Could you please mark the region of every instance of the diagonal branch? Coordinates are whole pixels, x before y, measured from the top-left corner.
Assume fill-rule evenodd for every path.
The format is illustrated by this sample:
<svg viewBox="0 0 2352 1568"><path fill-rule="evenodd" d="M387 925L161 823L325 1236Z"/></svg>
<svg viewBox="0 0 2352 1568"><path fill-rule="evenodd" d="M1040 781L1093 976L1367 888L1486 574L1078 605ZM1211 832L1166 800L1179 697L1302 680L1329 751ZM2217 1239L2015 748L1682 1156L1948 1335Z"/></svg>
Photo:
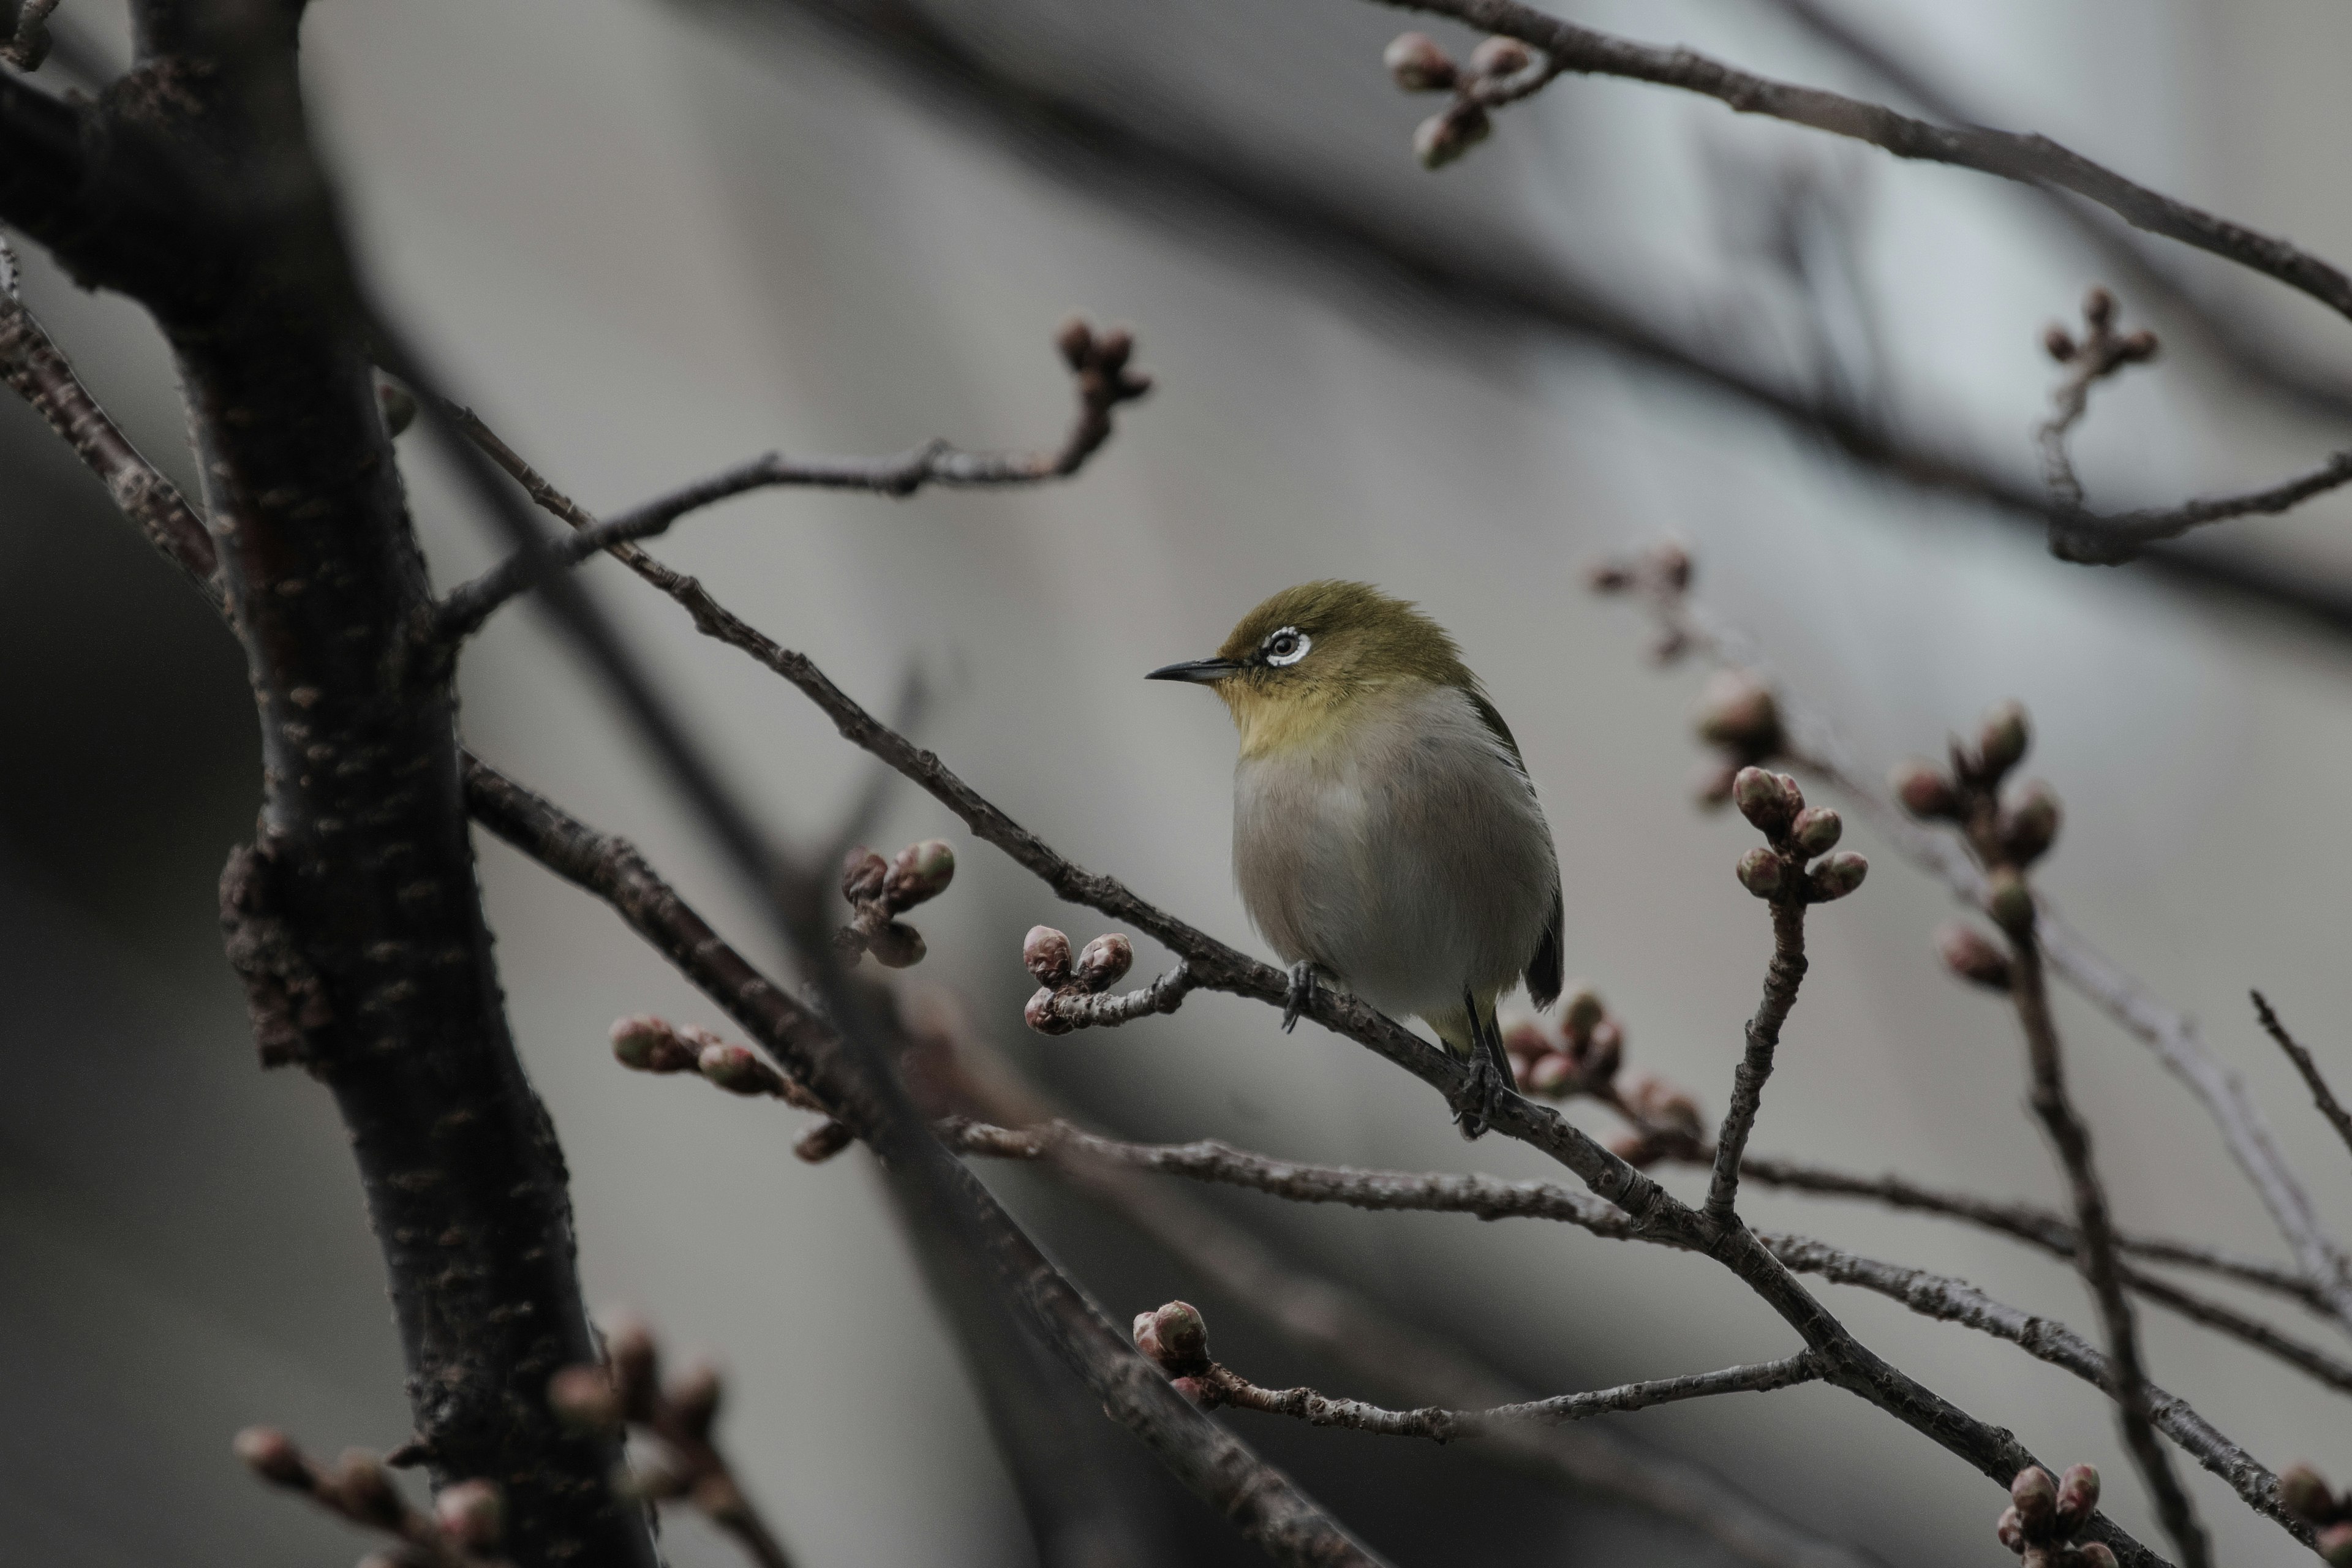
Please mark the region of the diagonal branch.
<svg viewBox="0 0 2352 1568"><path fill-rule="evenodd" d="M1022 453L963 451L939 438L894 456L877 458L815 458L794 459L772 452L681 487L599 523L540 479L523 480L533 500L560 516L577 531L543 545L519 552L447 595L436 609L435 632L445 640L460 639L478 628L496 609L554 574L602 552L659 535L688 514L754 489L776 487L855 489L903 499L929 485L969 488L1030 484L1074 476L1113 434L1113 410L1149 393L1151 379L1129 364L1134 340L1123 329L1097 333L1075 318L1062 329L1056 342L1075 379L1079 406L1065 442L1055 450ZM449 411L460 427L520 480L516 466L529 469L502 442L483 443L488 429L467 408Z"/></svg>
<svg viewBox="0 0 2352 1568"><path fill-rule="evenodd" d="M1735 1072L1734 1089L1719 1133L1706 1205L1706 1215L1718 1226L1734 1225L1736 1200L1746 1142L1760 1109L1763 1087L1771 1071L1780 1029L1792 1008L1807 966L1804 946L1804 904L1778 900L1771 906L1774 948L1759 1008L1746 1026L1744 1057Z"/></svg>
<svg viewBox="0 0 2352 1568"><path fill-rule="evenodd" d="M2352 1149L2352 1117L2338 1101L2319 1069L2311 1053L2292 1037L2261 991L2250 993L2263 1027L2285 1052L2313 1094L2315 1106L2348 1147Z"/></svg>

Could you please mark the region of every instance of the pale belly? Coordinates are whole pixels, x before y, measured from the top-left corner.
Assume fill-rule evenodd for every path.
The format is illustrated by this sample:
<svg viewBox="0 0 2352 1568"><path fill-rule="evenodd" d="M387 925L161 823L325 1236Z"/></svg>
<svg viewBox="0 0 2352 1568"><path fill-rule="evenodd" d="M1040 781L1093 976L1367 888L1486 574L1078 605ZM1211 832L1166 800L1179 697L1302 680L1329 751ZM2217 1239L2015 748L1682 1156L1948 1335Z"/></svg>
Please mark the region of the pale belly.
<svg viewBox="0 0 2352 1568"><path fill-rule="evenodd" d="M1253 921L1284 962L1311 961L1383 1012L1425 1016L1459 1011L1465 988L1484 1000L1512 986L1534 953L1549 917L1559 876L1549 831L1526 780L1490 738L1467 699L1449 689L1432 689L1350 730L1349 741L1318 749L1244 758L1237 770L1234 857L1239 889Z"/></svg>

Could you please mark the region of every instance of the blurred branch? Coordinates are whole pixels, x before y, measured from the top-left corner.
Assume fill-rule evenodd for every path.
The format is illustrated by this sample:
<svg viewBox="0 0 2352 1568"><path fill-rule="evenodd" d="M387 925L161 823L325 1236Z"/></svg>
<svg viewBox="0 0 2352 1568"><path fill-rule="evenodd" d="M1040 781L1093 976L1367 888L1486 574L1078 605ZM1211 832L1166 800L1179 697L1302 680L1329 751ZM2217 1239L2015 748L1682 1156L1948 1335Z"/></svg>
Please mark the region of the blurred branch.
<svg viewBox="0 0 2352 1568"><path fill-rule="evenodd" d="M2082 307L2087 331L2079 342L2062 327L2053 324L2044 334L2045 348L2066 369L2053 395L2053 414L2038 431L2046 483L2053 498L2068 509L2081 509L2084 493L2067 450L2067 436L2086 414L2091 386L2130 365L2153 359L2158 345L2154 334L2142 331L2125 335L2115 330L2116 299L2105 288L2093 288Z"/></svg>
<svg viewBox="0 0 2352 1568"><path fill-rule="evenodd" d="M2156 1052L2159 1060L2201 1103L2337 1324L2352 1332L2352 1268L2337 1244L2321 1228L2311 1201L2236 1070L2214 1057L2188 1016L2164 1003L2074 930L2045 894L2034 893L2035 929L2043 955L2058 975ZM1768 675L1760 652L1745 634L1727 625L1688 593L1691 562L1680 547L1669 546L1596 572L1595 585L1605 592L1633 592L1659 622L1668 651L1696 650L1727 670L1744 671L1762 697L1756 725L1732 749L1737 762L1779 757L1826 781L1865 815L1886 840L1974 910L1987 907L1988 880L1958 845L1910 820L1874 784L1866 783L1828 723Z"/></svg>
<svg viewBox="0 0 2352 1568"><path fill-rule="evenodd" d="M2352 1149L2352 1117L2338 1101L2319 1069L2311 1053L2292 1037L2261 991L2250 993L2263 1027L2283 1049L2312 1091L2315 1106L2348 1147Z"/></svg>
<svg viewBox="0 0 2352 1568"><path fill-rule="evenodd" d="M309 1497L323 1510L359 1527L392 1536L397 1543L391 1552L368 1560L393 1568L504 1568L497 1554L506 1529L504 1498L495 1483L475 1478L443 1487L431 1514L407 1504L379 1457L363 1449L348 1449L331 1468L310 1458L283 1433L269 1427L248 1427L236 1435L236 1454L258 1478L277 1487Z"/></svg>
<svg viewBox="0 0 2352 1568"><path fill-rule="evenodd" d="M16 10L13 34L5 45L0 45L0 60L20 71L29 72L37 70L48 55L52 44L47 26L49 16L56 11L61 0L22 0Z"/></svg>
<svg viewBox="0 0 2352 1568"><path fill-rule="evenodd" d="M467 408L452 409L460 428L530 490L532 498L571 524L574 533L516 553L445 596L436 613L435 635L451 641L471 634L501 605L562 570L606 551L659 535L688 514L751 490L781 486L858 489L902 499L927 486L988 487L1026 484L1072 476L1111 437L1115 408L1147 395L1150 376L1129 367L1132 334L1118 328L1097 333L1075 317L1058 332L1057 345L1075 379L1080 407L1061 447L1034 453L967 453L939 438L887 458L789 458L773 452L693 482L599 523L557 495L542 479L522 480L517 466L528 470L503 443L483 444L487 428Z"/></svg>

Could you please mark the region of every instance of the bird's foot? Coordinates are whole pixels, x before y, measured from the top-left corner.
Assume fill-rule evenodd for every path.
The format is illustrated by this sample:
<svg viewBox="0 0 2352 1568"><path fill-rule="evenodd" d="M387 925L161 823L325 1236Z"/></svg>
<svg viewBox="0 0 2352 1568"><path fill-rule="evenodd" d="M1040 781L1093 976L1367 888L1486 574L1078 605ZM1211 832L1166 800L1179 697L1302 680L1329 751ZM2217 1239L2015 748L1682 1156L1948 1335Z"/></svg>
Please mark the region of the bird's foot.
<svg viewBox="0 0 2352 1568"><path fill-rule="evenodd" d="M1464 1084L1452 1101L1454 1122L1465 1140L1476 1140L1490 1129L1507 1099L1517 1093L1514 1086L1501 1074L1483 1049L1473 1049Z"/></svg>
<svg viewBox="0 0 2352 1568"><path fill-rule="evenodd" d="M1292 1032L1298 1019L1310 1005L1320 983L1316 965L1310 961L1303 960L1290 966L1281 1027L1286 1034Z"/></svg>

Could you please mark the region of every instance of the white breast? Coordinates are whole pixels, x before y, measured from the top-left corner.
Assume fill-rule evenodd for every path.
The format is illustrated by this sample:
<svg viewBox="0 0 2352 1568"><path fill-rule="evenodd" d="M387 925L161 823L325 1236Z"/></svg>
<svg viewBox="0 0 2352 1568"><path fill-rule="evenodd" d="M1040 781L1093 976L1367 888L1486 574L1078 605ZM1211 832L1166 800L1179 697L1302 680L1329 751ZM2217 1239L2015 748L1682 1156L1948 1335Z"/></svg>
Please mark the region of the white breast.
<svg viewBox="0 0 2352 1568"><path fill-rule="evenodd" d="M1531 786L1465 693L1452 688L1415 683L1365 700L1372 708L1328 744L1244 758L1236 772L1234 862L1240 890L1253 922L1286 963L1311 960L1382 1011L1416 1016L1458 1010L1465 986L1484 997L1509 988L1534 953L1548 921L1559 878L1550 837Z"/></svg>

